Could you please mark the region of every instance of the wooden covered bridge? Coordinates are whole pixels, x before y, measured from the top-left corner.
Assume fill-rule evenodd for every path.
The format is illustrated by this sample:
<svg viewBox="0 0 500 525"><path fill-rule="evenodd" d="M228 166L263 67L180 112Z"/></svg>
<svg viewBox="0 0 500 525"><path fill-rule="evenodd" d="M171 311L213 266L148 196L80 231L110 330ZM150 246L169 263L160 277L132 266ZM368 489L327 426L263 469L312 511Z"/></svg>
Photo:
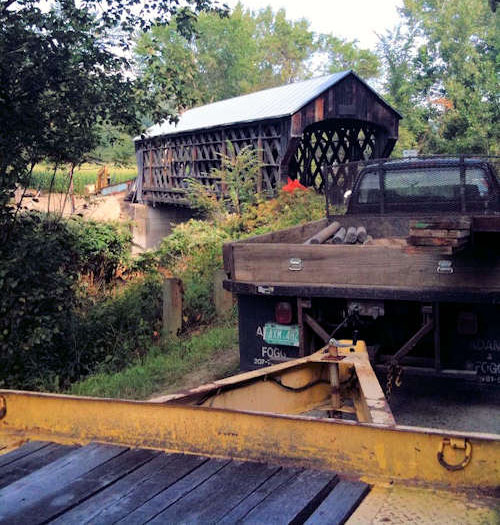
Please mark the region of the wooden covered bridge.
<svg viewBox="0 0 500 525"><path fill-rule="evenodd" d="M365 82L352 71L345 71L225 100L188 110L181 115L177 124L163 123L153 126L135 140L138 169L136 201L150 204L160 203L189 206L186 196L187 178L194 178L216 190L220 190L219 180L210 172L220 166L221 156L226 154L229 141L237 154L246 145L258 149L262 166L256 189L272 197L288 177L299 180L302 184L319 188L323 186L322 168L365 159L386 157L391 153L398 136L398 123L402 116L390 106ZM353 183L343 174L339 183L343 191Z"/></svg>

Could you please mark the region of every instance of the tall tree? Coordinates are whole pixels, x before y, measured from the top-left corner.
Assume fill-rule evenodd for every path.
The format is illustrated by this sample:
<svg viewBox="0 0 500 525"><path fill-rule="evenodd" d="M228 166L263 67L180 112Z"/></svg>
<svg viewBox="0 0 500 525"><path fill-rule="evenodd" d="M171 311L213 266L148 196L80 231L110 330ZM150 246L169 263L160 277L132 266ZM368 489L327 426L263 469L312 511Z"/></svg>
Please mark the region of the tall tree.
<svg viewBox="0 0 500 525"><path fill-rule="evenodd" d="M99 143L99 125L112 124L128 129L139 129L141 113L147 110L158 118L173 118L175 114L171 107L150 96L142 81L131 76L126 53L117 50L129 47L131 32L137 28L147 30L154 11L162 23L166 23L177 12L178 28L186 34L191 32L198 9L207 9L211 4L206 0L188 0L186 8L179 9L176 0L144 2L143 6L149 17L134 13L135 0L108 0L101 5L89 0L59 0L48 5L40 0L0 0L0 220L8 220L10 213L9 203L16 184L27 177L31 166L42 158L56 163L67 162L75 164L81 161L83 155ZM182 100L183 93L175 85L164 97L174 96ZM96 11L95 6L102 6L103 12Z"/></svg>
<svg viewBox="0 0 500 525"><path fill-rule="evenodd" d="M396 104L409 118L405 125L423 151L443 153L459 151L473 153L498 153L499 124L499 109L497 71L498 65L498 27L497 20L483 0L458 0L451 2L440 0L405 0L401 13L405 31L400 28L381 39L381 46L386 68L388 90L391 95L400 94Z"/></svg>
<svg viewBox="0 0 500 525"><path fill-rule="evenodd" d="M378 59L374 53L358 48L356 43L337 39L331 35L317 35L311 29L307 19L288 20L284 8L274 12L271 7L255 12L245 9L240 2L228 17L220 17L210 11L199 15L194 34L190 39L180 35L173 23L168 27L156 27L138 39L136 53L141 73L152 92L165 90L164 83L172 71L185 72L177 77L185 80L184 89L196 103L207 103L307 78L316 73L328 73L342 69L356 69L363 76L370 78L377 75ZM327 67L318 70L319 54L326 58Z"/></svg>
<svg viewBox="0 0 500 525"><path fill-rule="evenodd" d="M309 23L305 21L294 22L287 20L285 10L275 13L269 8L257 13L247 10L239 3L228 17L221 17L214 13L203 13L198 18L195 34L189 39L179 33L174 22L168 27L155 27L137 40L136 53L141 73L150 86L151 91L162 91L164 80L171 71L190 71L190 79L184 74L185 81L184 90L200 103L207 103L286 83L310 75L307 63L315 49L314 34L309 28Z"/></svg>
<svg viewBox="0 0 500 525"><path fill-rule="evenodd" d="M348 41L330 34L324 34L320 36L321 50L325 53L327 58L325 68L327 73L343 70L352 69L365 80L373 79L379 77L381 64L377 55L373 52L367 49L359 48L357 41Z"/></svg>

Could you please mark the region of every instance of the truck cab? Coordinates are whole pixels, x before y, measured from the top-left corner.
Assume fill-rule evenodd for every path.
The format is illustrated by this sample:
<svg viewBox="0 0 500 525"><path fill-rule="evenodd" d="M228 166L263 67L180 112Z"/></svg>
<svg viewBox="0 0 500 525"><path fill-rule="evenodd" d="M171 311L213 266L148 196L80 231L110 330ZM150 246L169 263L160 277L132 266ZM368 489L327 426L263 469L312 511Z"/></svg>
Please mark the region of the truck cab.
<svg viewBox="0 0 500 525"><path fill-rule="evenodd" d="M500 212L500 189L498 177L493 164L484 160L459 157L451 158L413 158L369 164L360 173L349 201L347 214L398 213L424 214L433 213L464 213L487 214Z"/></svg>

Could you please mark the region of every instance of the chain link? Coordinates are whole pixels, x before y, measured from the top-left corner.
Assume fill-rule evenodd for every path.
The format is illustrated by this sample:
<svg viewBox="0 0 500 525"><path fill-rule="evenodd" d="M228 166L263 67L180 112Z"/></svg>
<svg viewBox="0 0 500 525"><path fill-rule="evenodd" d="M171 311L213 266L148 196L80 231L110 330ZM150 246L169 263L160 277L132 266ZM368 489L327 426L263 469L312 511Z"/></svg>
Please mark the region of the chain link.
<svg viewBox="0 0 500 525"><path fill-rule="evenodd" d="M386 389L385 393L387 401L390 401L392 394L393 384L398 387L402 387L402 380L403 368L395 363L391 363L388 368L387 373Z"/></svg>

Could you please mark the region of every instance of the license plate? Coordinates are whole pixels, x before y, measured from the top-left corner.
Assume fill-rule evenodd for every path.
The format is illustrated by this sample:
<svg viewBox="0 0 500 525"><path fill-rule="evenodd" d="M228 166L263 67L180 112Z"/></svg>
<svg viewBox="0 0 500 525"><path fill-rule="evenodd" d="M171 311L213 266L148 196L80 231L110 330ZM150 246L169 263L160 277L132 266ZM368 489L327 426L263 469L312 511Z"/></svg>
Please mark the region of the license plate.
<svg viewBox="0 0 500 525"><path fill-rule="evenodd" d="M299 347L299 325L282 325L274 323L266 323L264 327L264 341L270 344Z"/></svg>

